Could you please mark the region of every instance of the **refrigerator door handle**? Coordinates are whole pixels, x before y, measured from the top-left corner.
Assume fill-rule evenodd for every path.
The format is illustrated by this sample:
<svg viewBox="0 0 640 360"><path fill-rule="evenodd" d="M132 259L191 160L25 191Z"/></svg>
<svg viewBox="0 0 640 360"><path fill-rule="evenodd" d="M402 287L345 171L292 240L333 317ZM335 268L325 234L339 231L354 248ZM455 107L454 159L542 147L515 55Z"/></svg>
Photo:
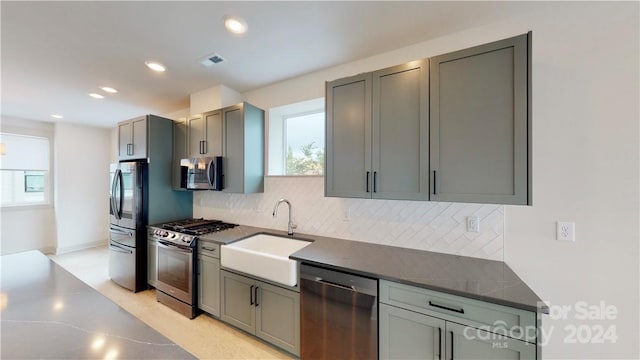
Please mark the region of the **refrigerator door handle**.
<svg viewBox="0 0 640 360"><path fill-rule="evenodd" d="M124 253L131 254L134 252L132 251L116 245L112 243L109 244L109 249L114 251Z"/></svg>
<svg viewBox="0 0 640 360"><path fill-rule="evenodd" d="M117 205L117 219L121 219L122 217L122 210L124 194L124 185L122 172L119 168L117 171L118 182L119 186L119 191Z"/></svg>
<svg viewBox="0 0 640 360"><path fill-rule="evenodd" d="M113 180L112 187L112 202L113 210L114 214L113 214L117 221L121 219L120 212L118 205L119 200L117 199L119 198L117 192L120 176L120 169L116 169Z"/></svg>
<svg viewBox="0 0 640 360"><path fill-rule="evenodd" d="M131 232L126 231L111 227L110 226L109 232L116 234L126 235L130 237L133 237L133 233Z"/></svg>

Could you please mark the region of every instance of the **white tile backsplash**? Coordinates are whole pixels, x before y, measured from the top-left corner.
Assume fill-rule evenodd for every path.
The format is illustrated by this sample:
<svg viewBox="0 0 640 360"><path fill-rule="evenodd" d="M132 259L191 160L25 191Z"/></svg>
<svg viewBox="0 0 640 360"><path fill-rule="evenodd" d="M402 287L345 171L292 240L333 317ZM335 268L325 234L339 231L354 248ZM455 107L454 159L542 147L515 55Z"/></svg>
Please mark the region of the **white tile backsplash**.
<svg viewBox="0 0 640 360"><path fill-rule="evenodd" d="M221 192L194 192L194 216L222 220L241 224L274 229L286 230L288 216L286 205L281 205L277 219L272 218L273 207L278 199L285 198L292 202L294 222L298 225L298 232L424 250L469 256L503 261L504 224L504 205L446 203L440 202L324 198L324 181L322 177L265 177L265 192L260 194L228 194ZM480 233L466 232L466 216L477 216L481 219Z"/></svg>

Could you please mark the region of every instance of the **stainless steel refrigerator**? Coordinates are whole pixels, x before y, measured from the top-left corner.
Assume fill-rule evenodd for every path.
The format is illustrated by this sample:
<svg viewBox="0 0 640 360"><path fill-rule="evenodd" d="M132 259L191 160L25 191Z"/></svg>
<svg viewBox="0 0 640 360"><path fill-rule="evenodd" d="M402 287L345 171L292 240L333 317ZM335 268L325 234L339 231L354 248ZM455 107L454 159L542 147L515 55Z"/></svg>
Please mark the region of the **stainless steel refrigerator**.
<svg viewBox="0 0 640 360"><path fill-rule="evenodd" d="M127 162L127 163L110 164L110 200L109 275L114 282L130 290L136 292L146 288L146 252L142 248L146 248L146 242L140 243L139 238L145 238L144 221L145 216L144 195L144 190L147 174L147 162Z"/></svg>
<svg viewBox="0 0 640 360"><path fill-rule="evenodd" d="M109 276L116 283L135 292L147 289L147 275L148 261L156 261L155 258L148 259L147 225L170 221L192 218L193 207L192 193L187 191L175 191L172 187L173 143L173 121L159 117L150 115L147 118L147 159L110 164L110 203Z"/></svg>

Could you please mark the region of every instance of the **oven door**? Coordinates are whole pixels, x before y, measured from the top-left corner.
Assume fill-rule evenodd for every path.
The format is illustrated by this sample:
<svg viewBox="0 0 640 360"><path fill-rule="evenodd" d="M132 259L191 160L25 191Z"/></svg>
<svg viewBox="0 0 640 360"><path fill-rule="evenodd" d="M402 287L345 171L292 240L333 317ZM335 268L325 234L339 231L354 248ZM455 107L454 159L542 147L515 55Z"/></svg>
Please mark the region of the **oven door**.
<svg viewBox="0 0 640 360"><path fill-rule="evenodd" d="M193 287L194 265L194 253L192 248L183 248L161 241L157 241L157 289L187 304L192 305L194 291Z"/></svg>

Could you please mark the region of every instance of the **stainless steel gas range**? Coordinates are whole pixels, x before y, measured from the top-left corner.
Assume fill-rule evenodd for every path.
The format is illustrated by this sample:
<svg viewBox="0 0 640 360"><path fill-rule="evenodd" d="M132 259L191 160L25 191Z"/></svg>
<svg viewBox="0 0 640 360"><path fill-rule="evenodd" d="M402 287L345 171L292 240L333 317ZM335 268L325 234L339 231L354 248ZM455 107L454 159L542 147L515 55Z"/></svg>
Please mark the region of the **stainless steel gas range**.
<svg viewBox="0 0 640 360"><path fill-rule="evenodd" d="M202 235L221 231L238 226L217 220L193 219L186 219L178 221L149 226L157 246L157 273L156 294L157 300L191 319L197 316L197 245L198 237Z"/></svg>

